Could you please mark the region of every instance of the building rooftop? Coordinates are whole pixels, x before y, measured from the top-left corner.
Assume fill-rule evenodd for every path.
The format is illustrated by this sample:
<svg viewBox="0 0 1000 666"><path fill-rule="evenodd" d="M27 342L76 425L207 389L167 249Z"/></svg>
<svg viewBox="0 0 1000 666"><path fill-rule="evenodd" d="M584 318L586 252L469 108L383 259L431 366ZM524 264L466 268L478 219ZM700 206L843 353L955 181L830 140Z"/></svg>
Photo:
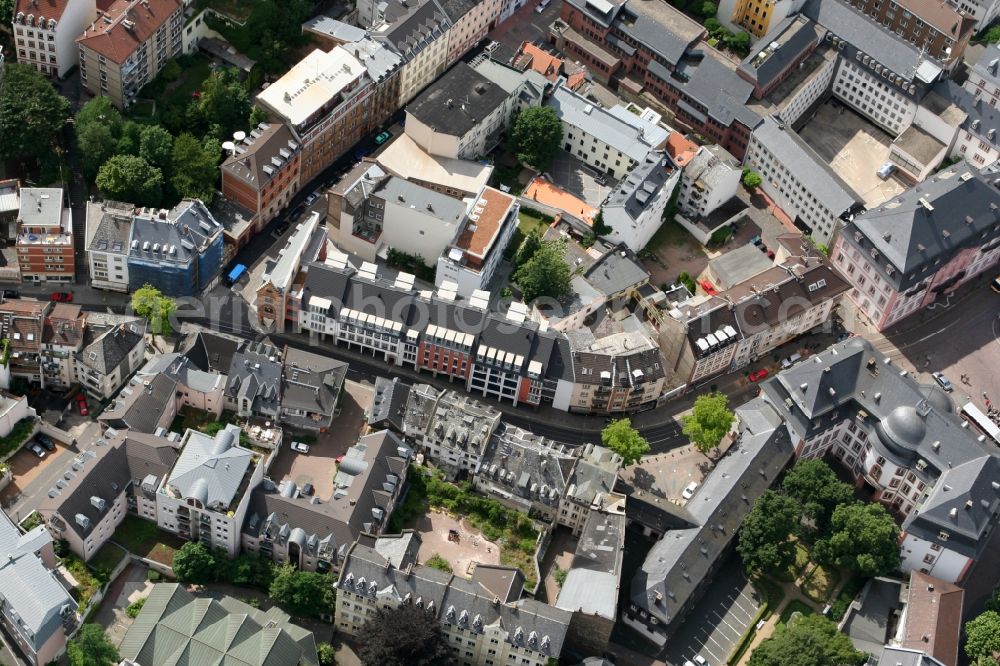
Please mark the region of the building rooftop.
<svg viewBox="0 0 1000 666"><path fill-rule="evenodd" d="M325 15L319 15L303 23L302 28L303 32L329 38L336 42L342 43L359 41L365 38L367 34L365 30L356 26L340 21Z"/></svg>
<svg viewBox="0 0 1000 666"><path fill-rule="evenodd" d="M648 2L641 0L628 0L618 14L616 24L622 32L649 48L670 63L677 63L689 47L705 33L705 28L676 8L664 2Z"/></svg>
<svg viewBox="0 0 1000 666"><path fill-rule="evenodd" d="M258 94L257 100L280 116L294 128L301 128L336 106L347 96L354 93L366 72L366 67L346 49L337 47L327 52L317 48L291 68L285 75Z"/></svg>
<svg viewBox="0 0 1000 666"><path fill-rule="evenodd" d="M145 42L151 38L181 6L180 0L117 0L76 39L79 44L93 50L116 64L121 65Z"/></svg>
<svg viewBox="0 0 1000 666"><path fill-rule="evenodd" d="M972 74L981 77L995 86L1000 85L1000 44L986 44L980 57L972 68Z"/></svg>
<svg viewBox="0 0 1000 666"><path fill-rule="evenodd" d="M460 62L431 84L406 107L406 112L436 132L461 137L477 126L498 108L504 105L508 98L508 92L464 62Z"/></svg>
<svg viewBox="0 0 1000 666"><path fill-rule="evenodd" d="M912 124L896 138L892 145L915 158L921 164L925 165L929 164L942 153L947 147L933 136Z"/></svg>
<svg viewBox="0 0 1000 666"><path fill-rule="evenodd" d="M149 378L141 379L134 377L121 389L116 397L99 416L99 421L111 427L119 429L127 429L133 432L153 433L166 412L174 408L176 401L176 381L162 373Z"/></svg>
<svg viewBox="0 0 1000 666"><path fill-rule="evenodd" d="M195 199L185 199L169 210L138 209L132 221L129 255L130 261L141 261L162 264L187 264L195 260L223 231L222 225L212 217L204 203Z"/></svg>
<svg viewBox="0 0 1000 666"><path fill-rule="evenodd" d="M383 182L374 194L387 202L400 207L431 215L446 224L456 226L465 218L467 207L465 202L432 189L397 177L391 176Z"/></svg>
<svg viewBox="0 0 1000 666"><path fill-rule="evenodd" d="M196 430L189 429L185 435L185 442L181 453L165 484L167 493L179 498L193 498L207 509L226 512L238 498L237 493L243 484L244 477L253 463L254 452L239 445L240 427L230 424L213 437Z"/></svg>
<svg viewBox="0 0 1000 666"><path fill-rule="evenodd" d="M52 233L57 234L62 231L62 225L64 208L63 203L63 192L61 188L41 188L21 187L18 216L18 222L26 227L48 229L43 233Z"/></svg>
<svg viewBox="0 0 1000 666"><path fill-rule="evenodd" d="M504 423L497 430L483 454L482 461L477 471L477 484L481 483L492 492L497 492L511 499L519 498L527 507L534 503L558 507L560 499L566 494L567 485L577 460L568 447L515 426Z"/></svg>
<svg viewBox="0 0 1000 666"><path fill-rule="evenodd" d="M204 664L232 664L236 666L315 666L319 665L313 634L291 623L288 615L276 607L263 612L231 597L214 598L196 597L178 583L161 583L154 585L141 610L122 640L119 650L124 659L143 664L171 664L175 666L200 666Z"/></svg>
<svg viewBox="0 0 1000 666"><path fill-rule="evenodd" d="M768 270L774 266L773 261L754 244L747 244L720 255L710 260L708 265L712 275L716 278L717 286L720 290L725 290L740 284Z"/></svg>
<svg viewBox="0 0 1000 666"><path fill-rule="evenodd" d="M86 231L86 245L88 250L93 251L115 253L123 255L127 254L131 230L132 219L135 212L135 206L131 204L107 200L100 202L87 202Z"/></svg>
<svg viewBox="0 0 1000 666"><path fill-rule="evenodd" d="M627 111L623 113L613 113L582 96L562 86L558 85L546 103L555 109L563 123L578 128L638 162L644 161L649 153L664 146L670 133L667 129L650 123Z"/></svg>
<svg viewBox="0 0 1000 666"><path fill-rule="evenodd" d="M815 47L822 37L821 30L814 22L800 14L783 20L754 45L749 54L740 64L739 70L761 89L769 88L794 63L800 61L809 50Z"/></svg>
<svg viewBox="0 0 1000 666"><path fill-rule="evenodd" d="M284 370L282 384L281 406L286 412L304 411L308 415L303 418L302 426L315 427L328 427L333 417L339 395L348 370L348 364L333 358L300 350L292 347L286 347L284 354ZM286 413L285 420L298 418ZM323 417L323 421L316 421L319 417ZM297 425L293 422L288 425Z"/></svg>
<svg viewBox="0 0 1000 666"><path fill-rule="evenodd" d="M305 220L299 222L285 244L279 251L277 261L269 262L261 279L261 285L270 284L283 293L287 293L302 263L306 250L320 226L320 214L314 210Z"/></svg>
<svg viewBox="0 0 1000 666"><path fill-rule="evenodd" d="M277 416L281 399L282 355L280 350L266 342L248 342L233 354L228 372L227 395L234 400L249 400L253 413Z"/></svg>
<svg viewBox="0 0 1000 666"><path fill-rule="evenodd" d="M299 146L291 129L284 123L262 123L247 135L244 140L236 144L234 151L222 164L222 169L260 189L264 188L299 151Z"/></svg>
<svg viewBox="0 0 1000 666"><path fill-rule="evenodd" d="M368 33L374 38L390 45L403 56L403 60L407 62L430 43L444 35L452 27L452 21L436 0L419 0L413 2L398 0L389 0L384 14L386 22Z"/></svg>
<svg viewBox="0 0 1000 666"><path fill-rule="evenodd" d="M26 15L33 14L36 18L40 20L44 18L46 22L53 20L58 21L62 18L63 13L70 3L70 0L16 0L13 9L13 16L17 16L20 12Z"/></svg>
<svg viewBox="0 0 1000 666"><path fill-rule="evenodd" d="M4 512L0 512L0 550L3 554L0 564L0 598L4 605L5 622L12 617L18 617L19 635L30 637L34 650L40 649L55 632L62 630L62 616L76 610L77 605L53 573L35 553L53 542L52 537L43 524L24 534L8 517Z"/></svg>
<svg viewBox="0 0 1000 666"><path fill-rule="evenodd" d="M490 187L486 187L474 205L464 226L457 236L454 245L458 248L480 260L484 260L501 234L503 226L516 202L516 198Z"/></svg>
<svg viewBox="0 0 1000 666"><path fill-rule="evenodd" d="M625 537L625 497L621 498L603 510L591 511L582 529L574 556L565 580L561 586L555 606L566 611L577 612L588 616L595 615L612 621L616 621Z"/></svg>
<svg viewBox="0 0 1000 666"><path fill-rule="evenodd" d="M959 642L962 626L964 590L960 587L915 570L910 573L909 585L906 591L906 604L900 645L904 648L924 651L948 666L957 666L959 659Z"/></svg>
<svg viewBox="0 0 1000 666"><path fill-rule="evenodd" d="M849 636L855 648L870 654L877 654L890 639L903 606L900 596L902 585L899 581L882 578L872 578L865 586L860 596L860 603L858 607L850 607L844 619L843 632Z"/></svg>
<svg viewBox="0 0 1000 666"><path fill-rule="evenodd" d="M399 434L404 434L404 417L411 390L410 386L399 381L399 377L389 378L378 376L375 383L373 400L367 419L368 424L375 428L382 429L389 429Z"/></svg>
<svg viewBox="0 0 1000 666"><path fill-rule="evenodd" d="M513 66L518 69L530 69L541 75L554 84L562 72L563 60L557 56L530 42L522 42L520 49L513 62Z"/></svg>
<svg viewBox="0 0 1000 666"><path fill-rule="evenodd" d="M432 156L427 153L405 133L395 139L375 157L376 163L389 172L406 180L420 182L456 190L463 193L463 196L476 196L488 182L493 169L491 165L483 164L478 162Z"/></svg>
<svg viewBox="0 0 1000 666"><path fill-rule="evenodd" d="M618 245L607 252L583 273L584 279L595 289L607 298L620 294L649 280L649 273L643 268L635 254L624 245Z"/></svg>
<svg viewBox="0 0 1000 666"><path fill-rule="evenodd" d="M602 212L605 223L618 232L627 225L634 228L651 199L657 196L674 172L674 164L664 151L656 151L650 153L630 171L627 177L618 183L617 187L610 192L602 205Z"/></svg>
<svg viewBox="0 0 1000 666"><path fill-rule="evenodd" d="M704 46L689 51L679 62L675 73L655 60L648 64L649 73L681 90L703 108L698 108L681 99L677 104L684 112L703 122L710 117L723 126L728 128L735 120L752 129L760 122L760 117L746 105L753 91L753 84L743 79L737 74L735 66L710 47Z"/></svg>

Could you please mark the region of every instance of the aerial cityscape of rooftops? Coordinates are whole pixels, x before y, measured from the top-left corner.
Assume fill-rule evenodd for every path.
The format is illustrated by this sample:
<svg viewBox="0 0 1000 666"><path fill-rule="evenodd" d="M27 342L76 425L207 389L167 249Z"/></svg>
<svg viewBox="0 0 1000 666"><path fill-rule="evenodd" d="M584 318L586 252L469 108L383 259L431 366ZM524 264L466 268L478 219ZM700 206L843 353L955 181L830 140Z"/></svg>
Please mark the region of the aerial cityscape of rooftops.
<svg viewBox="0 0 1000 666"><path fill-rule="evenodd" d="M0 0L0 664L94 666L415 666L1000 666L1000 403L1000 247L1000 0Z"/></svg>

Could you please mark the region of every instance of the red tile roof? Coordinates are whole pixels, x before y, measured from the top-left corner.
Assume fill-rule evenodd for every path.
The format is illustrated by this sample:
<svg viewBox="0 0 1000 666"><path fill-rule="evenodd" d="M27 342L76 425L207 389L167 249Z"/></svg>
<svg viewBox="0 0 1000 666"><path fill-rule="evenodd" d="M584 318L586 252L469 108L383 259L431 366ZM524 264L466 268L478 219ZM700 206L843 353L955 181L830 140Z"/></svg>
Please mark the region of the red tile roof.
<svg viewBox="0 0 1000 666"><path fill-rule="evenodd" d="M156 32L180 6L179 0L118 0L88 28L76 41L120 65L144 42ZM126 19L135 24L129 29L124 24Z"/></svg>
<svg viewBox="0 0 1000 666"><path fill-rule="evenodd" d="M477 257L484 258L497 236L511 206L515 201L513 197L492 188L485 187L471 214L477 215L479 219L470 218L463 232L457 240L456 246Z"/></svg>
<svg viewBox="0 0 1000 666"><path fill-rule="evenodd" d="M962 588L920 572L912 571L910 578L904 630L901 645L905 648L919 650L931 655L947 666L957 666L964 592Z"/></svg>
<svg viewBox="0 0 1000 666"><path fill-rule="evenodd" d="M37 19L43 16L46 20L53 19L59 21L70 0L16 0L14 10L15 17L18 12L22 12L26 15L31 14Z"/></svg>

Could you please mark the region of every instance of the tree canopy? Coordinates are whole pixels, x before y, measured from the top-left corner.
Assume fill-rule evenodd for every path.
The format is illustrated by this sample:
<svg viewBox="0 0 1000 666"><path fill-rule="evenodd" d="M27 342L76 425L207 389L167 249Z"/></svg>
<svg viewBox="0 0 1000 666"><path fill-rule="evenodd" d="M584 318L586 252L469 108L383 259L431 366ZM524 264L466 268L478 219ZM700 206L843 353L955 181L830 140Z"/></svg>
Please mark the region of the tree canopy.
<svg viewBox="0 0 1000 666"><path fill-rule="evenodd" d="M150 324L150 331L155 334L167 336L172 332L170 318L176 307L174 301L165 295L152 285L146 284L133 293L131 304L136 315L146 318Z"/></svg>
<svg viewBox="0 0 1000 666"><path fill-rule="evenodd" d="M514 256L514 266L519 267L531 259L541 246L542 240L542 233L536 228L532 228L524 238L518 247Z"/></svg>
<svg viewBox="0 0 1000 666"><path fill-rule="evenodd" d="M234 131L246 129L251 111L250 97L245 85L240 79L238 70L231 68L221 68L213 71L202 84L199 98L192 106L198 122L194 124L213 134L219 141L228 139Z"/></svg>
<svg viewBox="0 0 1000 666"><path fill-rule="evenodd" d="M721 393L712 393L698 396L694 404L692 413L682 418L683 434L688 437L699 451L706 453L718 446L730 429L735 419L734 413L728 409L728 397Z"/></svg>
<svg viewBox="0 0 1000 666"><path fill-rule="evenodd" d="M794 499L771 490L767 490L757 499L741 525L738 537L737 550L748 570L769 573L784 571L795 561L795 547L790 537L799 521L800 507Z"/></svg>
<svg viewBox="0 0 1000 666"><path fill-rule="evenodd" d="M119 111L112 104L109 98L101 96L88 101L75 116L75 136L79 155L85 175L91 180L95 177L101 165L117 152L123 121Z"/></svg>
<svg viewBox="0 0 1000 666"><path fill-rule="evenodd" d="M0 159L38 159L50 153L57 138L70 116L70 104L34 66L14 63L7 63L0 79Z"/></svg>
<svg viewBox="0 0 1000 666"><path fill-rule="evenodd" d="M528 108L518 113L510 133L510 141L519 161L541 171L546 171L550 166L561 145L562 133L562 123L554 108L546 106Z"/></svg>
<svg viewBox="0 0 1000 666"><path fill-rule="evenodd" d="M860 666L865 663L868 655L855 649L849 637L839 631L835 623L821 615L808 615L799 617L786 625L779 625L774 634L765 640L753 651L748 662L749 666Z"/></svg>
<svg viewBox="0 0 1000 666"><path fill-rule="evenodd" d="M514 272L514 280L523 292L525 302L543 296L558 299L567 295L571 288L572 269L565 260L566 242L563 238L553 240L542 240L536 252Z"/></svg>
<svg viewBox="0 0 1000 666"><path fill-rule="evenodd" d="M139 156L146 160L149 164L160 169L164 172L170 169L173 152L174 138L166 129L158 125L151 125L143 128L140 134L139 149Z"/></svg>
<svg viewBox="0 0 1000 666"><path fill-rule="evenodd" d="M209 139L203 144L191 134L185 133L177 137L173 144L171 185L178 198L199 198L207 204L213 200L215 194L218 175L217 167L221 153L221 145L215 139Z"/></svg>
<svg viewBox="0 0 1000 666"><path fill-rule="evenodd" d="M744 168L742 176L742 184L748 189L754 189L760 186L762 182L761 176L756 172L748 168Z"/></svg>
<svg viewBox="0 0 1000 666"><path fill-rule="evenodd" d="M160 205L162 197L163 175L161 170L151 165L142 157L118 154L113 156L103 163L97 173L95 183L107 198L131 203L141 206L155 207Z"/></svg>
<svg viewBox="0 0 1000 666"><path fill-rule="evenodd" d="M973 660L995 659L1000 653L1000 613L993 611L985 611L975 618L965 623L965 631L966 635L965 652Z"/></svg>
<svg viewBox="0 0 1000 666"><path fill-rule="evenodd" d="M432 614L412 604L404 604L396 608L381 611L365 625L365 629L360 638L361 647L359 656L364 666L437 666L451 661L450 650L441 632L440 625Z"/></svg>
<svg viewBox="0 0 1000 666"><path fill-rule="evenodd" d="M825 532L829 525L833 512L839 505L851 503L853 499L853 490L851 486L839 480L828 464L821 459L799 460L783 479L781 486L783 492L797 501L802 507L804 515L813 521L819 531Z"/></svg>
<svg viewBox="0 0 1000 666"><path fill-rule="evenodd" d="M182 545L175 555L172 567L178 581L199 584L204 584L215 580L215 559L211 552L200 542L188 541Z"/></svg>
<svg viewBox="0 0 1000 666"><path fill-rule="evenodd" d="M333 584L334 580L331 575L299 570L289 562L279 567L275 567L269 590L271 598L288 611L296 615L318 617L324 614L333 614L336 600Z"/></svg>
<svg viewBox="0 0 1000 666"><path fill-rule="evenodd" d="M898 567L900 558L898 543L899 526L881 503L858 503L839 505L833 512L828 537L818 540L813 548L816 561L838 565L868 577L888 574Z"/></svg>
<svg viewBox="0 0 1000 666"><path fill-rule="evenodd" d="M71 666L112 666L119 663L120 659L119 652L115 646L108 638L103 628L97 624L88 623L82 626L75 637L67 643L67 656Z"/></svg>
<svg viewBox="0 0 1000 666"><path fill-rule="evenodd" d="M622 418L613 421L603 429L601 435L603 444L612 451L622 456L623 460L622 466L628 466L640 460L642 456L650 451L650 443L632 426L629 418Z"/></svg>

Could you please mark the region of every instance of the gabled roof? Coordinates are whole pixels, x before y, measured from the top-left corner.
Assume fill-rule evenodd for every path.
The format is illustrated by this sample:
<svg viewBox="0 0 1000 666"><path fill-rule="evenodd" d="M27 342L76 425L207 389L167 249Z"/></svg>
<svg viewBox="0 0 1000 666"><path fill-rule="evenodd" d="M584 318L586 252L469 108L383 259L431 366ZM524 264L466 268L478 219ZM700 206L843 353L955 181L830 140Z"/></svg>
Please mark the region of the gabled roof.
<svg viewBox="0 0 1000 666"><path fill-rule="evenodd" d="M107 329L95 339L86 343L85 347L78 353L77 360L103 375L110 374L127 360L130 353L139 345L144 344L147 320L138 318L128 323L124 323Z"/></svg>
<svg viewBox="0 0 1000 666"><path fill-rule="evenodd" d="M947 666L958 666L959 640L962 628L962 617L964 590L958 586L914 570L910 574L905 613L905 619L900 643L901 647L923 651L931 655Z"/></svg>
<svg viewBox="0 0 1000 666"><path fill-rule="evenodd" d="M87 28L77 40L79 44L93 50L113 62L121 65L146 41L152 37L181 6L180 0L116 0L106 12Z"/></svg>
<svg viewBox="0 0 1000 666"><path fill-rule="evenodd" d="M133 378L119 392L115 399L98 417L99 421L117 429L128 429L135 432L150 433L154 432L164 414L174 408L176 399L175 394L177 384L173 379L162 373L149 378Z"/></svg>
<svg viewBox="0 0 1000 666"><path fill-rule="evenodd" d="M270 183L299 151L299 146L291 129L285 123L278 122L268 124L264 123L245 138L243 142L238 143L234 152L225 160L220 168L250 183L258 189L262 189Z"/></svg>

